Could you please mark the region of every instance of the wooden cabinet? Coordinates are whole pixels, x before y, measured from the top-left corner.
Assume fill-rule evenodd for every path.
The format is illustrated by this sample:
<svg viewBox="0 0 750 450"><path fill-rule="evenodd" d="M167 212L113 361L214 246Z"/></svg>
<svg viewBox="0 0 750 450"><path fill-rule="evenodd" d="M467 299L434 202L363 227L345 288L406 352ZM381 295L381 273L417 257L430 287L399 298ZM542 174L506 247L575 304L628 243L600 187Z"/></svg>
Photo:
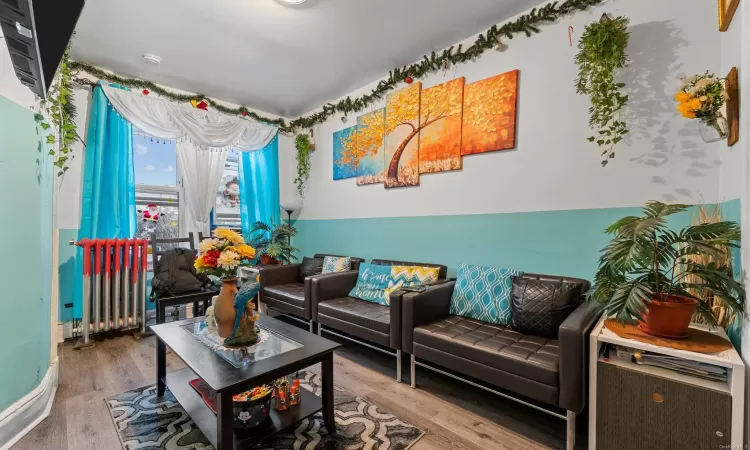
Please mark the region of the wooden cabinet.
<svg viewBox="0 0 750 450"><path fill-rule="evenodd" d="M729 448L731 441L731 426L732 398L730 394L638 372L604 362L598 362L597 378L596 437L596 448L601 450L672 449L676 450Z"/></svg>

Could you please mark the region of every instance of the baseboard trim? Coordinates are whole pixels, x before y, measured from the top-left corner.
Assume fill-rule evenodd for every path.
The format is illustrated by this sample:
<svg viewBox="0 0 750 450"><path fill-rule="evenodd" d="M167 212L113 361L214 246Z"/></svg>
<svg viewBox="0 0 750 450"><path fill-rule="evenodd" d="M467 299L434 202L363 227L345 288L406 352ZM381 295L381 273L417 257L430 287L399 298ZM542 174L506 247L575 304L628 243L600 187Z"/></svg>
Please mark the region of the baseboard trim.
<svg viewBox="0 0 750 450"><path fill-rule="evenodd" d="M56 359L49 367L41 383L33 390L0 413L0 450L8 450L50 414L58 383L59 365Z"/></svg>

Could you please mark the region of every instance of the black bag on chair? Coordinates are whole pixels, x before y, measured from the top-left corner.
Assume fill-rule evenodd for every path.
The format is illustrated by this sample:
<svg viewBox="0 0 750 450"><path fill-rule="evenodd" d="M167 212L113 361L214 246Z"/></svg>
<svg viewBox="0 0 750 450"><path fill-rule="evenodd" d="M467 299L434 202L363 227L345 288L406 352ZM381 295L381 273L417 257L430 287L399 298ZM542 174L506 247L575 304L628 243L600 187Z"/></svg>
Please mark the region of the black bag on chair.
<svg viewBox="0 0 750 450"><path fill-rule="evenodd" d="M211 284L210 279L206 275L197 273L194 264L197 255L196 251L183 248L175 248L163 252L159 258L155 267L152 282L151 300L161 297L175 296L198 291Z"/></svg>

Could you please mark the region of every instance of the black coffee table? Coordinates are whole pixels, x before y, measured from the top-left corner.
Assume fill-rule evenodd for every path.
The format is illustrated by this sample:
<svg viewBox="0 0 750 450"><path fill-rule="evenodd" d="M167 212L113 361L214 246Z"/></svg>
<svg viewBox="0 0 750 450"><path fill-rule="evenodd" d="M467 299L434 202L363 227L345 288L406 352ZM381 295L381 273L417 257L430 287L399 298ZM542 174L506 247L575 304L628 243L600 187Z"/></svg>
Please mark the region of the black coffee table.
<svg viewBox="0 0 750 450"><path fill-rule="evenodd" d="M271 436L322 410L324 422L329 433L335 433L333 394L333 351L340 345L262 314L257 322L265 341L246 350L221 351L221 355L212 349L201 326L203 318L195 318L164 324L155 325L151 328L158 338L157 351L157 378L158 396L163 396L166 386L212 444L219 450L246 448ZM233 429L232 396L309 367L321 362L322 399L303 388L301 404L282 412L276 411L274 398L271 407L271 419L267 425L249 431ZM216 415L211 411L197 392L189 385L190 381L200 377L216 392ZM178 356L189 367L176 372L166 373L166 345Z"/></svg>

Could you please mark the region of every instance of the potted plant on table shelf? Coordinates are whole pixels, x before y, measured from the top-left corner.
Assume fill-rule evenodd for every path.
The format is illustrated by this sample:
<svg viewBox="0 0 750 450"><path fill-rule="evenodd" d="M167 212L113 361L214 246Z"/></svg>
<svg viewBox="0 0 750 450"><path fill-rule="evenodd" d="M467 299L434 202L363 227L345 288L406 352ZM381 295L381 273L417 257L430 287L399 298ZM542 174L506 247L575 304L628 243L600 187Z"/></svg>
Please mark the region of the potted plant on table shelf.
<svg viewBox="0 0 750 450"><path fill-rule="evenodd" d="M602 252L593 287L588 294L590 300L604 306L605 314L625 323L639 322L644 332L662 337L679 339L684 337L694 313L713 327L717 322L714 311L703 299L708 292L732 313L743 314L745 293L743 285L733 278L729 264L723 256L726 248L738 248L740 244L740 228L735 222L727 221L690 225L676 233L667 226L667 217L688 210L688 205L671 205L653 201L646 204L642 215L624 217L609 227L606 232L614 237Z"/></svg>
<svg viewBox="0 0 750 450"><path fill-rule="evenodd" d="M674 99L679 103L677 109L683 117L690 119L699 119L705 127L714 132L714 136L710 136L703 127L701 130L701 135L705 142L712 142L726 138L729 131L729 126L726 119L725 105L729 98L726 89L726 80L717 78L707 71L704 75L696 75L683 79L683 83Z"/></svg>
<svg viewBox="0 0 750 450"><path fill-rule="evenodd" d="M291 245L291 238L296 235L297 231L293 226L284 223L274 226L261 222L256 222L253 227L250 233L253 237L251 244L256 250L257 255L256 257L260 263L266 265L285 264L289 264L297 260L297 257L293 254L298 250Z"/></svg>
<svg viewBox="0 0 750 450"><path fill-rule="evenodd" d="M238 233L225 227L217 227L213 233L213 237L200 242L200 255L196 260L194 265L198 272L220 278L222 282L221 291L213 305L215 318L219 336L225 338L230 338L238 332L253 330L256 318L253 312L254 306L250 301L243 305L235 305L235 297L237 293L237 272L239 267L251 265L256 256L256 250L251 246L246 244L243 237Z"/></svg>

